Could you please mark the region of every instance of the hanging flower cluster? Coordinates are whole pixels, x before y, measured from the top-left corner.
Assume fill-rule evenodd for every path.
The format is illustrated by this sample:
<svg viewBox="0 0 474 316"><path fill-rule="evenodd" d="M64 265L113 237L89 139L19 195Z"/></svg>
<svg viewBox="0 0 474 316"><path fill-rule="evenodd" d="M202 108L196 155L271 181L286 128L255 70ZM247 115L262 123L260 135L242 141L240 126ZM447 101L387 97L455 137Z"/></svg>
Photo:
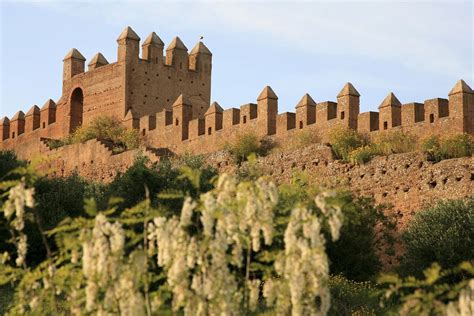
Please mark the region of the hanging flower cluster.
<svg viewBox="0 0 474 316"><path fill-rule="evenodd" d="M9 221L10 225L16 232L16 234L13 232L15 240L15 244L17 249L17 257L15 261L17 266L22 266L25 262L27 251L27 236L23 231L25 223L25 207L30 207L31 209L34 205L34 188L26 188L25 180L23 178L17 185L11 188L8 195L8 199L4 204L3 208L5 218Z"/></svg>
<svg viewBox="0 0 474 316"><path fill-rule="evenodd" d="M143 302L138 287L140 272L134 271L144 265L134 261L131 265L125 263L124 256L125 235L121 224L117 222L112 224L107 219L103 214L98 214L95 219L95 223L92 231L88 230L83 231L82 235L83 245L82 243L83 256L82 260L83 272L86 279L86 309L89 313L94 311L100 314L105 314L117 312L117 307L120 312L129 315L141 314L143 311Z"/></svg>
<svg viewBox="0 0 474 316"><path fill-rule="evenodd" d="M157 247L157 263L167 271L167 280L173 293L173 305L176 310L183 307L186 314L204 315L209 314L233 314L242 309L242 302L247 292L250 307L255 307L258 296L258 288L259 280L247 280L248 290L240 288L233 267L239 268L244 265L244 250L260 251L261 239L267 245L271 244L273 236L273 225L274 210L278 201L277 187L272 183L261 179L254 182L240 182L225 173L218 180L216 188L201 196L200 203L194 202L189 198L185 200L180 217L165 218L161 217L155 218L149 229L150 246ZM190 233L192 225L202 228L202 234ZM191 221L196 214L198 218L197 222Z"/></svg>

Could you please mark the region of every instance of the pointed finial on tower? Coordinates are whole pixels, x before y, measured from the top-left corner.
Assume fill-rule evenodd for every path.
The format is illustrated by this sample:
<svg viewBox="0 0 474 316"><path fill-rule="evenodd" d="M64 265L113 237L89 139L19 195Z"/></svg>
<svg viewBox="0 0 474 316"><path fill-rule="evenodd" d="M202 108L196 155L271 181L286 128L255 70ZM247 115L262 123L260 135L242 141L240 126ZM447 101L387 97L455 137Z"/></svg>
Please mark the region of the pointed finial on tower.
<svg viewBox="0 0 474 316"><path fill-rule="evenodd" d="M94 56L88 64L89 68L97 68L101 66L109 64L109 63L103 55L100 52L94 55Z"/></svg>
<svg viewBox="0 0 474 316"><path fill-rule="evenodd" d="M278 100L278 98L277 96L270 86L265 86L264 88L257 98L257 101L264 99L273 99Z"/></svg>
<svg viewBox="0 0 474 316"><path fill-rule="evenodd" d="M205 115L217 113L222 113L223 111L222 107L216 102L213 102L209 108L206 112Z"/></svg>
<svg viewBox="0 0 474 316"><path fill-rule="evenodd" d="M152 32L145 40L142 45L142 46L149 45L160 46L164 46L164 44L160 37L154 32Z"/></svg>
<svg viewBox="0 0 474 316"><path fill-rule="evenodd" d="M23 111L19 110L21 111L19 111L12 117L11 121L19 120L23 120L25 119L25 115Z"/></svg>
<svg viewBox="0 0 474 316"><path fill-rule="evenodd" d="M194 46L190 53L191 55L201 53L199 54L203 54L212 55L212 54L208 48L200 41Z"/></svg>
<svg viewBox="0 0 474 316"><path fill-rule="evenodd" d="M128 39L133 40L140 41L140 38L130 26L127 26L122 32L117 39L117 41L124 39Z"/></svg>
<svg viewBox="0 0 474 316"><path fill-rule="evenodd" d="M457 81L455 85L451 90L449 93L449 95L460 93L469 93L473 94L474 92L464 80L461 79Z"/></svg>
<svg viewBox="0 0 474 316"><path fill-rule="evenodd" d="M30 109L26 114L26 116L31 116L29 115L38 114L38 116L40 112L40 108L36 105L35 105L30 108Z"/></svg>
<svg viewBox="0 0 474 316"><path fill-rule="evenodd" d="M5 126L9 125L10 121L8 118L9 117L4 116L1 120L0 118L0 124L1 126Z"/></svg>
<svg viewBox="0 0 474 316"><path fill-rule="evenodd" d="M394 94L393 92L390 92L385 98L379 106L379 108L385 107L388 106L395 106L399 107L401 106L401 102L398 99Z"/></svg>
<svg viewBox="0 0 474 316"><path fill-rule="evenodd" d="M174 49L185 50L187 51L188 50L186 46L184 44L179 37L176 36L169 45L166 50L170 50Z"/></svg>
<svg viewBox="0 0 474 316"><path fill-rule="evenodd" d="M190 103L186 95L182 94L179 95L179 96L174 102L172 106L173 107L183 105L190 105Z"/></svg>
<svg viewBox="0 0 474 316"><path fill-rule="evenodd" d="M41 108L41 112L43 110L56 108L56 104L52 99L48 99L45 103Z"/></svg>
<svg viewBox="0 0 474 316"><path fill-rule="evenodd" d="M358 97L360 96L359 92L357 91L353 85L349 82L347 82L337 96L338 98L344 96L350 95Z"/></svg>
<svg viewBox="0 0 474 316"><path fill-rule="evenodd" d="M297 108L304 106L314 106L317 104L307 92L301 99L298 103L296 107Z"/></svg>
<svg viewBox="0 0 474 316"><path fill-rule="evenodd" d="M63 61L73 58L74 59L76 59L84 61L87 59L75 48L72 48L63 59Z"/></svg>

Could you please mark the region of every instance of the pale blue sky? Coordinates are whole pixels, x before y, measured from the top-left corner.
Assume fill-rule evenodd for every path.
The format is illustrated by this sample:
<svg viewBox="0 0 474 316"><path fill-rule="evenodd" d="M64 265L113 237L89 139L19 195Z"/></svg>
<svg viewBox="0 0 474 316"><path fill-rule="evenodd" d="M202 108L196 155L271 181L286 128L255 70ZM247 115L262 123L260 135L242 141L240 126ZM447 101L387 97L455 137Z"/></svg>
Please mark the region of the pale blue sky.
<svg viewBox="0 0 474 316"><path fill-rule="evenodd" d="M446 97L456 80L462 78L474 88L473 1L372 1L318 2L304 1L189 2L103 1L1 1L0 76L0 116L11 116L20 109L26 112L34 103L40 106L49 98L58 99L61 92L62 58L74 46L88 59L100 50L110 63L116 60L116 38L125 26L130 25L143 40L151 31L155 31L167 45L175 35L179 35L190 50L201 35L213 54L212 100L218 101L224 108L235 107L255 100L264 85L270 84L280 98L279 112L292 111L303 94L309 92L317 102L334 99L346 81L351 81L361 94L361 111L375 110L388 92L393 91L403 104L438 97Z"/></svg>

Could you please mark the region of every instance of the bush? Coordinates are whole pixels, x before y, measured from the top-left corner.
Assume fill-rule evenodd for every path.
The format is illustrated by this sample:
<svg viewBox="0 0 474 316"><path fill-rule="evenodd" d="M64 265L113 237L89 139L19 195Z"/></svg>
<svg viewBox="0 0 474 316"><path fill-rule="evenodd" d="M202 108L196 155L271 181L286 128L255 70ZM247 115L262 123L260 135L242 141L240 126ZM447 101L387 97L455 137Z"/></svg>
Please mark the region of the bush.
<svg viewBox="0 0 474 316"><path fill-rule="evenodd" d="M4 180L11 179L11 177L7 177L8 173L15 169L26 165L26 161L18 160L16 154L12 151L0 151L0 180Z"/></svg>
<svg viewBox="0 0 474 316"><path fill-rule="evenodd" d="M429 267L432 262L438 262L444 269L453 268L463 261L474 260L474 221L474 196L463 200L454 200L441 202L429 209L417 213L407 228L403 233L402 237L405 243L406 251L401 261L400 270L403 274L410 275L421 275L421 271Z"/></svg>
<svg viewBox="0 0 474 316"><path fill-rule="evenodd" d="M367 144L369 142L363 136L356 131L351 129L341 128L332 130L329 136L330 143L334 154L337 159L341 159L345 161L349 161L349 154L354 150Z"/></svg>
<svg viewBox="0 0 474 316"><path fill-rule="evenodd" d="M392 131L394 132L383 133L379 134L375 139L373 143L374 148L378 155L387 155L397 153L401 153L410 152L416 150L417 142L416 138L410 134L399 131Z"/></svg>
<svg viewBox="0 0 474 316"><path fill-rule="evenodd" d="M81 126L65 138L61 140L49 140L48 145L52 148L56 148L65 145L85 142L92 139L99 139L109 141L113 144L113 151L118 152L138 148L139 144L139 135L136 129L131 130L124 128L118 120L110 117L97 117L87 125Z"/></svg>
<svg viewBox="0 0 474 316"><path fill-rule="evenodd" d="M247 160L248 156L253 153L257 155L262 156L268 153L268 152L274 145L270 140L265 138L261 139L254 133L245 133L240 135L231 143L226 143L224 147L232 156L235 162L239 164L246 160Z"/></svg>
<svg viewBox="0 0 474 316"><path fill-rule="evenodd" d="M375 287L375 285L370 282L358 282L350 280L341 275L330 276L329 285L331 293L331 307L327 315L376 315L382 312L379 306L379 289Z"/></svg>
<svg viewBox="0 0 474 316"><path fill-rule="evenodd" d="M316 131L312 130L303 130L296 133L295 132L296 140L296 145L299 147L305 147L316 143L320 143L321 141L320 137L319 136Z"/></svg>
<svg viewBox="0 0 474 316"><path fill-rule="evenodd" d="M438 162L445 159L457 158L471 156L474 154L474 136L467 134L458 134L456 135L450 136L442 138L438 136L432 136L426 139L423 143L422 147L424 151L427 155L429 160L433 161Z"/></svg>
<svg viewBox="0 0 474 316"><path fill-rule="evenodd" d="M378 153L374 147L374 146L370 145L366 145L361 147L360 147L353 150L349 153L348 157L348 161L355 164L363 164L369 162L372 158L378 154Z"/></svg>
<svg viewBox="0 0 474 316"><path fill-rule="evenodd" d="M334 203L341 205L344 220L341 229L341 235L339 241L333 242L329 236L329 228L325 225L324 229L327 241L327 251L330 263L330 270L332 274L340 274L350 279L358 281L364 281L372 279L379 271L381 266L376 252L377 242L375 227L377 223L381 223L384 230L387 224L381 208L375 208L373 204L373 200L366 198L355 198L348 192L338 192L336 196L330 200ZM311 197L315 195L318 189L308 184L306 179L298 178L294 178L292 184L284 184L279 187L280 197L278 208L279 216L282 222L286 220L293 205L298 204L306 206L310 206L314 203Z"/></svg>

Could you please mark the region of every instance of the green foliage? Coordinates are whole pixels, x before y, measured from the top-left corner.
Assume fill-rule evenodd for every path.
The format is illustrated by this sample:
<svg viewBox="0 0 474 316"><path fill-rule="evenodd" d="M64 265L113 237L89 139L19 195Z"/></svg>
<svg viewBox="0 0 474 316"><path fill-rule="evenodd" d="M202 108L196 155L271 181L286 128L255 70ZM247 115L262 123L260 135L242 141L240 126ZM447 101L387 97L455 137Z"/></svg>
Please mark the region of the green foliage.
<svg viewBox="0 0 474 316"><path fill-rule="evenodd" d="M474 291L472 285L474 278L474 266L469 262L464 262L452 269L444 270L435 262L423 272L423 278L418 279L412 276L403 278L395 274L386 274L379 277L378 282L386 287L382 296L384 305L390 308L386 315L446 315L447 309L451 311L448 315L470 315L472 312L472 291ZM464 295L464 302L460 299L460 295ZM451 280L459 280L453 284ZM465 309L460 313L458 309Z"/></svg>
<svg viewBox="0 0 474 316"><path fill-rule="evenodd" d="M446 137L432 136L428 138L423 142L422 147L427 156L429 160L437 162L446 159L465 157L472 156L474 153L474 136L467 134L457 134L455 135Z"/></svg>
<svg viewBox="0 0 474 316"><path fill-rule="evenodd" d="M374 146L370 145L365 145L360 147L359 147L351 151L348 156L348 161L354 164L360 164L358 165L364 164L370 161L374 156L378 155L378 153Z"/></svg>
<svg viewBox="0 0 474 316"><path fill-rule="evenodd" d="M225 150L229 151L233 158L235 162L239 164L246 160L249 155L253 153L259 156L265 156L268 152L274 145L270 140L265 138L261 139L254 133L249 132L249 133L240 134L233 142L224 144Z"/></svg>
<svg viewBox="0 0 474 316"><path fill-rule="evenodd" d="M342 315L379 315L385 310L381 310L379 303L380 289L370 282L358 282L350 280L341 275L330 276L329 283L331 294L331 307L328 314L337 316Z"/></svg>
<svg viewBox="0 0 474 316"><path fill-rule="evenodd" d="M413 135L400 131L392 131L379 134L374 140L372 144L375 152L379 155L387 155L391 154L400 153L410 152L416 150L417 144L417 140Z"/></svg>
<svg viewBox="0 0 474 316"><path fill-rule="evenodd" d="M297 133L295 133L295 147L298 148L309 146L309 145L322 142L319 136L316 131L312 130L302 130Z"/></svg>
<svg viewBox="0 0 474 316"><path fill-rule="evenodd" d="M341 159L345 161L349 161L349 154L354 150L367 144L369 142L363 136L356 131L351 129L341 128L336 129L332 130L329 136L330 144L331 144L334 155L337 159Z"/></svg>
<svg viewBox="0 0 474 316"><path fill-rule="evenodd" d="M123 127L119 121L110 117L97 117L87 125L79 126L72 134L61 140L52 140L48 143L51 148L56 148L64 145L82 143L92 139L98 139L108 141L112 143L114 152L118 152L138 148L140 143L138 131L134 129L130 130Z"/></svg>
<svg viewBox="0 0 474 316"><path fill-rule="evenodd" d="M339 240L335 242L327 238L327 251L330 262L330 270L332 274L341 274L348 278L361 281L373 278L380 269L380 263L375 251L378 242L381 242L376 238L375 229L376 223L380 223L381 232L390 231L393 227L389 220L384 216L382 208L378 208L374 207L373 200L366 198L354 198L349 192L340 192L332 199L332 203L341 205L344 219ZM287 220L288 213L293 205L297 204L305 206L310 206L314 204L311 197L315 195L320 189L308 184L307 179L298 176L293 179L293 184L284 184L279 187L280 197L278 211L279 221L283 223ZM324 226L324 231L327 237L329 236L329 227Z"/></svg>
<svg viewBox="0 0 474 316"><path fill-rule="evenodd" d="M26 164L26 162L17 159L16 154L12 151L0 151L0 180L6 180L11 179L11 174L8 174L12 171L20 167L24 167Z"/></svg>
<svg viewBox="0 0 474 316"><path fill-rule="evenodd" d="M420 275L422 270L429 267L432 262L437 262L444 268L453 268L461 262L467 260L474 260L474 221L474 197L461 200L454 200L441 202L429 209L416 213L414 217L402 235L406 248L406 252L402 259L400 268L402 273L406 275Z"/></svg>

